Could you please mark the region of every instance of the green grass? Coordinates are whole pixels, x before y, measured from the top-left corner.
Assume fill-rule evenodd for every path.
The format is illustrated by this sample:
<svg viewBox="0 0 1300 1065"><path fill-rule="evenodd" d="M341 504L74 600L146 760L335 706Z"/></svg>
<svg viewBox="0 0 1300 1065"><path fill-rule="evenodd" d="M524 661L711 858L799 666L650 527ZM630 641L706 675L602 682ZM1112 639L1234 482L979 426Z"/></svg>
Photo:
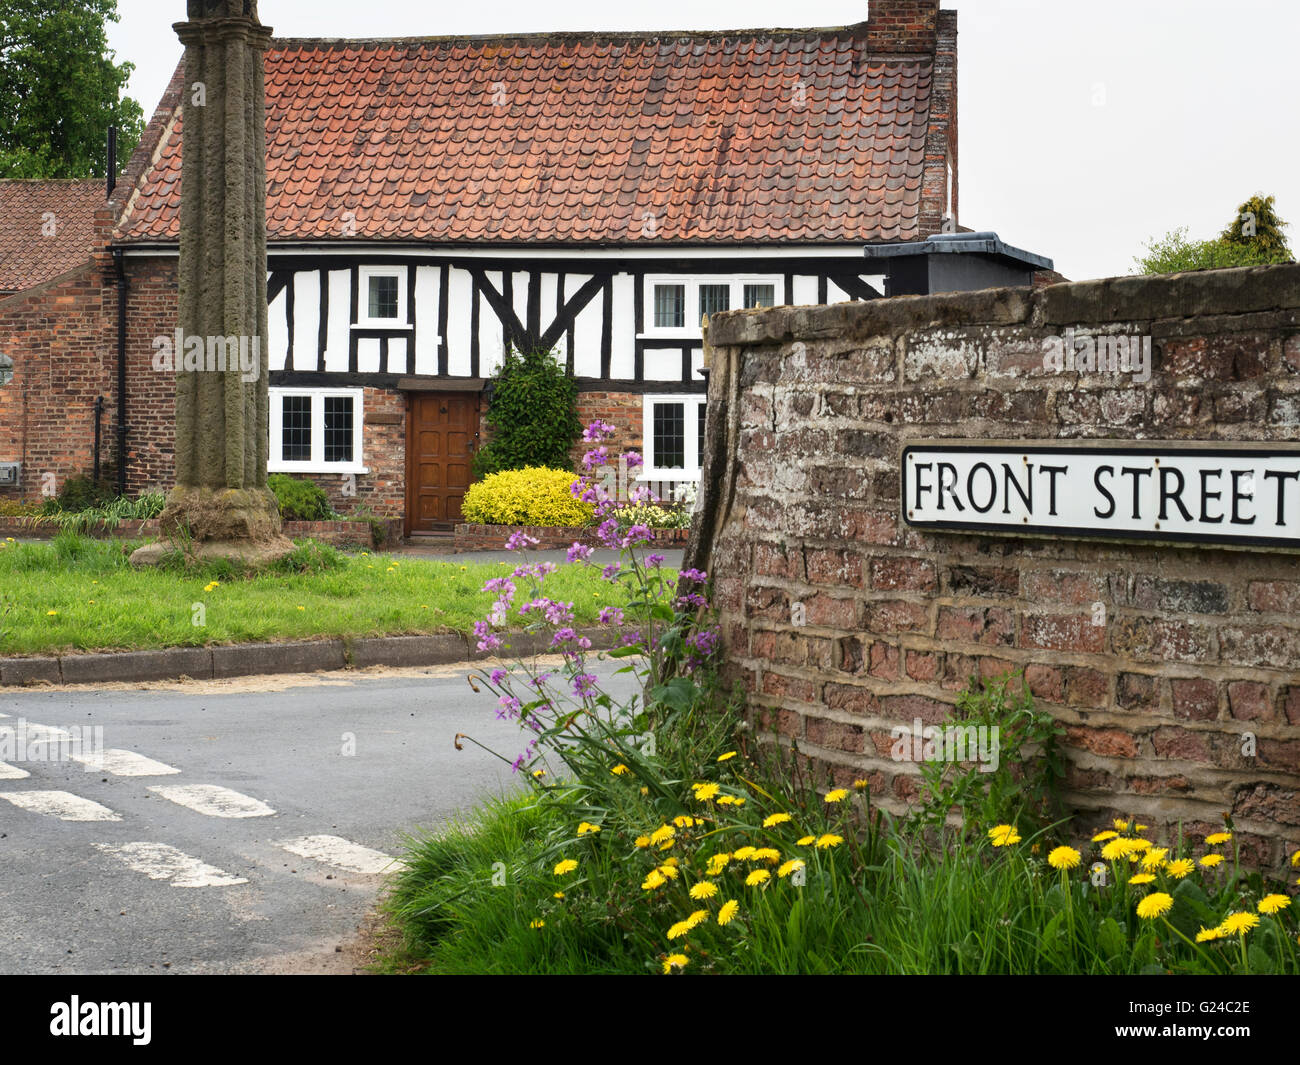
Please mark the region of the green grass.
<svg viewBox="0 0 1300 1065"><path fill-rule="evenodd" d="M132 649L330 637L467 632L488 610L495 595L481 591L485 579L509 573L515 564L474 564L371 554L348 556L329 548L301 547L287 563L259 576L245 577L228 566L210 566L188 572L177 569L133 569L127 559L135 544L93 540L64 533L50 543L0 543L0 654L23 655L69 651ZM545 582L548 596L573 603L579 625L595 624L601 607L626 603L625 587L602 581L599 571L564 565ZM203 626L193 623L201 603ZM220 586L204 590L214 578Z"/></svg>

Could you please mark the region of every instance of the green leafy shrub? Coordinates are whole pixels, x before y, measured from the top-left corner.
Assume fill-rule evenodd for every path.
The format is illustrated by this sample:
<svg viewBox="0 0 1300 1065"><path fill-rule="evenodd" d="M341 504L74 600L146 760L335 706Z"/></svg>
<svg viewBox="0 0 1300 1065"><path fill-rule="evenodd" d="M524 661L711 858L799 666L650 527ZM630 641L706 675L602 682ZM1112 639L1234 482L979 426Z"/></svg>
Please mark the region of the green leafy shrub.
<svg viewBox="0 0 1300 1065"><path fill-rule="evenodd" d="M45 499L41 510L46 515L61 512L76 512L89 510L103 506L116 498L115 486L106 476L96 482L91 475L80 475L65 479L56 496Z"/></svg>
<svg viewBox="0 0 1300 1065"><path fill-rule="evenodd" d="M587 524L593 516L593 506L574 498L569 488L576 479L573 473L560 469L530 467L491 474L470 486L462 505L462 514L467 522L492 525L581 526Z"/></svg>
<svg viewBox="0 0 1300 1065"><path fill-rule="evenodd" d="M495 377L491 403L485 419L491 430L491 440L474 456L473 471L478 478L497 472L532 467L571 468L570 451L583 429L577 414L577 385L553 352L536 350L526 353L511 350Z"/></svg>
<svg viewBox="0 0 1300 1065"><path fill-rule="evenodd" d="M276 496L283 519L293 521L320 521L329 519L334 515L327 496L323 489L311 480L295 478L284 474L273 474L268 477L268 486Z"/></svg>
<svg viewBox="0 0 1300 1065"><path fill-rule="evenodd" d="M25 517L39 515L42 511L41 504L26 503L19 500L0 500L0 517Z"/></svg>
<svg viewBox="0 0 1300 1065"><path fill-rule="evenodd" d="M78 509L42 509L40 513L29 520L30 525L53 525L65 532L84 533L92 529L101 528L112 531L123 521L148 520L157 517L165 507L166 497L163 492L145 493L134 499L118 497L97 505Z"/></svg>

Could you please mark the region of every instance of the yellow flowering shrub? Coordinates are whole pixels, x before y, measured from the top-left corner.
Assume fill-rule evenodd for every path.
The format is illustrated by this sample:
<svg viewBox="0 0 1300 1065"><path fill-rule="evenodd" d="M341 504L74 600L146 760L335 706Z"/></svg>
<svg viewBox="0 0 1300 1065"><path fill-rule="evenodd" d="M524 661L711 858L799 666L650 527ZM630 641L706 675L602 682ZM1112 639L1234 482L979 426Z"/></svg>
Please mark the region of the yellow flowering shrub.
<svg viewBox="0 0 1300 1065"><path fill-rule="evenodd" d="M557 526L584 526L593 518L593 505L574 498L569 488L577 478L572 472L541 467L531 467L491 474L470 486L462 505L462 515L468 523L496 525Z"/></svg>

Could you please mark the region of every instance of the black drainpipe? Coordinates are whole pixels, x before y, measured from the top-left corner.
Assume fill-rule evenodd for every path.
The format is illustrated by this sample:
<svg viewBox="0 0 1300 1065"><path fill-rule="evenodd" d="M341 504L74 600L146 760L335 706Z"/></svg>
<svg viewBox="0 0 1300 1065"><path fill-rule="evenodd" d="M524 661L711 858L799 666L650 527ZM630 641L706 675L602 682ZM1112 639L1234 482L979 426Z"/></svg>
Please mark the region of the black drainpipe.
<svg viewBox="0 0 1300 1065"><path fill-rule="evenodd" d="M97 487L101 480L101 427L104 402L102 396L96 396L94 404L94 433L93 456L93 480Z"/></svg>
<svg viewBox="0 0 1300 1065"><path fill-rule="evenodd" d="M124 268L122 248L113 248L112 253L116 271L117 297L117 491L119 496L125 496L127 484L127 466L126 447L127 435L126 356L126 328L128 284Z"/></svg>

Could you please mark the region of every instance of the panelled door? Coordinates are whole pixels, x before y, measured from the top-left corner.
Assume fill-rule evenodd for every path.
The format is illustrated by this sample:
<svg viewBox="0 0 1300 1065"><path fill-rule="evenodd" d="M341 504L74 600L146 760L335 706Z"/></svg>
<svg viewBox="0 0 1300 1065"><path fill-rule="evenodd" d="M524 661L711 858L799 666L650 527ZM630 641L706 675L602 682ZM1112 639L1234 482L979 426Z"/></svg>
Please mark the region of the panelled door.
<svg viewBox="0 0 1300 1065"><path fill-rule="evenodd" d="M406 534L448 531L461 520L461 504L471 481L471 461L478 439L480 400L478 392L418 392L410 394L410 415L408 419Z"/></svg>

